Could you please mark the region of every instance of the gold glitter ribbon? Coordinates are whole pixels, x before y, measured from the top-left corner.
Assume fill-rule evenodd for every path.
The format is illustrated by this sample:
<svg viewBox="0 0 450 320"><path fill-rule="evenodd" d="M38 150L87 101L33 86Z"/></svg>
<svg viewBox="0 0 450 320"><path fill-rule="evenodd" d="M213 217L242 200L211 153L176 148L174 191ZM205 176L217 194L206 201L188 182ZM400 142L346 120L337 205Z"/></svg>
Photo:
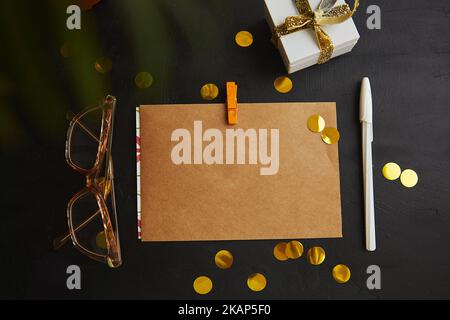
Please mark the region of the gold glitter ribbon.
<svg viewBox="0 0 450 320"><path fill-rule="evenodd" d="M285 23L274 28L273 39L274 43L277 43L282 36L306 29L313 29L315 33L320 50L320 54L318 64L322 64L331 59L334 49L332 38L322 29L322 26L341 23L352 17L359 7L359 0L355 0L353 10L351 10L348 4L335 6L337 0L322 0L315 11L312 10L308 0L295 0L297 8L300 14L297 16L290 16L285 19Z"/></svg>

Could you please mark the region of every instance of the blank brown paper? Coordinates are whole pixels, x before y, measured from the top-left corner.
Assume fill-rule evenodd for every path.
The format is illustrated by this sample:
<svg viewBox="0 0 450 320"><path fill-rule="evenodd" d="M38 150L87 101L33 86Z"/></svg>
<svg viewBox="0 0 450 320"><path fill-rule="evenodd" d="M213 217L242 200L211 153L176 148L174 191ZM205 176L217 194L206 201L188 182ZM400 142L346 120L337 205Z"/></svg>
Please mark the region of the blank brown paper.
<svg viewBox="0 0 450 320"><path fill-rule="evenodd" d="M338 145L325 145L319 134L310 132L307 127L307 119L314 114L319 114L325 119L327 126L337 127L335 103L293 103L247 104L241 103L238 107L238 125L229 127L226 123L226 108L224 104L168 105L140 106L141 153L141 179L142 241L179 241L332 238L342 237ZM202 133L211 128L219 129L225 135L225 129L268 129L269 137L268 144L270 152L270 129L279 129L279 171L272 175L261 175L261 168L268 167L260 164L249 164L249 150L247 150L246 164L174 164L171 156L172 150L178 143L170 140L175 129L188 129L192 136L192 150L194 147L194 121L202 121ZM201 147L205 148L210 142L202 142ZM226 147L224 138L223 150L225 155ZM190 158L194 161L194 149Z"/></svg>

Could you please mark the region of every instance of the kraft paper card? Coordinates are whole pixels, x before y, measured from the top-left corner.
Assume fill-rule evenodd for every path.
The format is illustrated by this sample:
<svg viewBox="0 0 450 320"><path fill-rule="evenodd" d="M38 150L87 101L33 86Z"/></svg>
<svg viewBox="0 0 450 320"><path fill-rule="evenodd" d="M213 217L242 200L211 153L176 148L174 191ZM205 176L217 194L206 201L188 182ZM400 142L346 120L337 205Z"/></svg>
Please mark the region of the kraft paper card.
<svg viewBox="0 0 450 320"><path fill-rule="evenodd" d="M295 103L247 104L241 103L238 107L238 126L228 126L226 122L226 108L224 104L172 105L141 106L138 110L138 179L140 234L142 241L177 241L336 238L342 237L338 145L326 145L319 134L308 131L307 120L311 115L320 114L328 127L337 127L335 103Z"/></svg>

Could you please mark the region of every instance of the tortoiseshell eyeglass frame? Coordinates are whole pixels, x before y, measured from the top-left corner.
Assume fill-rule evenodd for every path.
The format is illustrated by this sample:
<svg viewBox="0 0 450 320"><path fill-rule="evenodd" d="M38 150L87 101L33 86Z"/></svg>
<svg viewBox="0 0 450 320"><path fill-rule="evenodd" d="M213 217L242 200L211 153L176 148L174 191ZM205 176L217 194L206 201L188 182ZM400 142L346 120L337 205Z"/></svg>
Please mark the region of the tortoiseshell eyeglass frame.
<svg viewBox="0 0 450 320"><path fill-rule="evenodd" d="M108 95L101 104L95 107L88 108L72 118L67 134L66 147L66 159L68 164L75 170L86 177L86 186L71 198L68 204L67 211L67 215L69 231L64 235L55 239L53 244L55 249L59 249L70 239L79 251L94 260L105 263L112 268L118 268L122 263L120 245L118 231L114 187L114 181L113 162L111 154L112 144L114 118L116 103L116 98ZM99 144L96 158L92 168L88 169L79 167L72 159L72 152L71 147L73 130L77 125ZM107 254L103 255L92 251L88 249L78 242L76 233L85 227L96 218L100 213L105 235ZM73 207L75 202L90 193L95 197L98 207L98 211L89 214L86 220L75 226L73 223ZM102 113L102 119L100 137L97 137L82 121L83 117L89 113L100 109ZM112 228L111 215L113 213L116 225L116 229ZM112 213L109 211L106 200L110 197ZM100 177L103 171L106 177Z"/></svg>

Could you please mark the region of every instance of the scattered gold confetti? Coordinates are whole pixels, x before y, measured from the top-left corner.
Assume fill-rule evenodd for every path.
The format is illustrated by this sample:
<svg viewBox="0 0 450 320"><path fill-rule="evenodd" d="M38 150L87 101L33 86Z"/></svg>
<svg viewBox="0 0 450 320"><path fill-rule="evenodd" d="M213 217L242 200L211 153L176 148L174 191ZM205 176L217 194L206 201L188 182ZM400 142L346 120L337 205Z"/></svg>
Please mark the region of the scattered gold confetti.
<svg viewBox="0 0 450 320"><path fill-rule="evenodd" d="M323 263L326 257L324 249L320 247L312 247L314 248L310 248L307 253L307 258L310 264L315 265L319 265Z"/></svg>
<svg viewBox="0 0 450 320"><path fill-rule="evenodd" d="M322 130L322 139L325 143L329 145L336 144L340 139L340 135L339 131L336 128L328 127Z"/></svg>
<svg viewBox="0 0 450 320"><path fill-rule="evenodd" d="M383 176L387 179L392 181L397 179L400 177L401 173L401 169L399 165L395 163L391 162L385 165L382 170Z"/></svg>
<svg viewBox="0 0 450 320"><path fill-rule="evenodd" d="M296 259L300 258L303 254L304 249L302 244L298 241L292 241L288 243L286 247L286 256L290 259Z"/></svg>
<svg viewBox="0 0 450 320"><path fill-rule="evenodd" d="M286 251L287 243L283 242L281 242L274 247L273 253L275 258L280 261L285 261L289 259L286 254Z"/></svg>
<svg viewBox="0 0 450 320"><path fill-rule="evenodd" d="M193 287L196 292L201 295L205 295L209 293L212 290L213 286L211 279L205 276L201 276L197 278L196 278L193 284Z"/></svg>
<svg viewBox="0 0 450 320"><path fill-rule="evenodd" d="M135 83L138 88L143 89L149 88L153 83L153 77L150 73L146 72L140 72L136 75L135 79Z"/></svg>
<svg viewBox="0 0 450 320"><path fill-rule="evenodd" d="M334 277L335 281L341 284L347 283L350 280L351 276L351 272L349 268L346 265L340 264L334 267L332 271L333 279Z"/></svg>
<svg viewBox="0 0 450 320"><path fill-rule="evenodd" d="M418 181L418 177L417 173L413 170L409 169L406 169L401 173L400 180L403 186L408 187L406 188L411 188L417 185Z"/></svg>
<svg viewBox="0 0 450 320"><path fill-rule="evenodd" d="M236 43L241 47L248 47L252 45L253 41L253 36L250 32L246 31L241 31L236 34L235 39Z"/></svg>
<svg viewBox="0 0 450 320"><path fill-rule="evenodd" d="M227 269L231 268L234 258L233 260L233 256L230 251L224 250L222 250L218 252L215 257L215 265L221 269Z"/></svg>
<svg viewBox="0 0 450 320"><path fill-rule="evenodd" d="M210 83L209 84L205 84L201 89L200 91L201 97L205 100L209 101L213 100L218 96L219 92L217 85Z"/></svg>
<svg viewBox="0 0 450 320"><path fill-rule="evenodd" d="M247 284L248 286L252 291L259 292L265 289L266 285L267 285L267 281L264 275L263 275L259 273L254 273L248 277Z"/></svg>
<svg viewBox="0 0 450 320"><path fill-rule="evenodd" d="M101 249L106 250L107 248L106 236L104 231L102 231L98 233L96 237L96 245Z"/></svg>
<svg viewBox="0 0 450 320"><path fill-rule="evenodd" d="M105 73L109 72L112 68L112 60L106 57L100 57L95 63L95 69L100 73Z"/></svg>
<svg viewBox="0 0 450 320"><path fill-rule="evenodd" d="M319 115L311 115L313 116L309 117L307 125L308 125L309 130L315 133L319 133L323 131L325 127L325 120Z"/></svg>
<svg viewBox="0 0 450 320"><path fill-rule="evenodd" d="M281 93L287 93L291 91L293 87L293 84L290 78L285 76L283 76L276 78L276 80L274 82L274 86L277 91Z"/></svg>

